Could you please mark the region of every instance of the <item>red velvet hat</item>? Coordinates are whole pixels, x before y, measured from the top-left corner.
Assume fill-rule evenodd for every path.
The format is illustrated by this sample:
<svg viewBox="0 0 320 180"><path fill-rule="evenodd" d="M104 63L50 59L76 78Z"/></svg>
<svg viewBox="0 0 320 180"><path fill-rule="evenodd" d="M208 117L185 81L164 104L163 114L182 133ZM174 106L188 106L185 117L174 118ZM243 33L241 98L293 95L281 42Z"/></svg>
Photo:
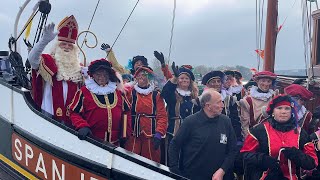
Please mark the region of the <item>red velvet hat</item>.
<svg viewBox="0 0 320 180"><path fill-rule="evenodd" d="M262 71L260 72L259 72L253 75L253 79L256 81L261 78L268 78L274 80L276 79L277 75L269 71Z"/></svg>
<svg viewBox="0 0 320 180"><path fill-rule="evenodd" d="M103 58L100 59L92 61L88 67L88 73L91 77L92 76L94 72L100 69L107 69L111 70L112 73L115 73L113 69L112 68L112 63L109 61Z"/></svg>
<svg viewBox="0 0 320 180"><path fill-rule="evenodd" d="M142 71L144 71L150 74L154 74L153 71L154 70L150 67L146 66L139 66L134 75L134 77L135 79L137 75Z"/></svg>
<svg viewBox="0 0 320 180"><path fill-rule="evenodd" d="M284 89L284 92L289 95L293 97L294 97L298 96L304 100L309 100L313 97L313 93L302 86L297 84L293 84L289 86Z"/></svg>
<svg viewBox="0 0 320 180"><path fill-rule="evenodd" d="M273 112L274 108L275 108L279 106L285 105L290 106L293 108L294 108L294 103L293 103L291 98L289 97L291 96L281 94L279 95L278 95L274 97L273 98L268 104L266 111L270 116Z"/></svg>
<svg viewBox="0 0 320 180"><path fill-rule="evenodd" d="M58 39L59 41L63 41L75 44L76 38L77 40L78 32L78 25L76 20L74 16L72 15L70 16L65 18L61 21L57 27L58 31L59 29Z"/></svg>
<svg viewBox="0 0 320 180"><path fill-rule="evenodd" d="M193 66L191 65L182 65L181 67L191 70L193 69Z"/></svg>

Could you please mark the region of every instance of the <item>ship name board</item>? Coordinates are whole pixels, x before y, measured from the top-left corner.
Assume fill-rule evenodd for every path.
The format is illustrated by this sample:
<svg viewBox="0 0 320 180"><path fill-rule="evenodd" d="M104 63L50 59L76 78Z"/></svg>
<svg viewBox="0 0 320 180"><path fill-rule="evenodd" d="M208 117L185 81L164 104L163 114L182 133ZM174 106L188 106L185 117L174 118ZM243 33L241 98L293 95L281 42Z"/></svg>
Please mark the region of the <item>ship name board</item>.
<svg viewBox="0 0 320 180"><path fill-rule="evenodd" d="M12 156L16 162L17 162L22 166L38 177L42 179L63 180L67 180L71 179L78 180L108 180L100 176L87 171L75 165L69 163L55 156L50 154L16 134L14 132L12 135Z"/></svg>

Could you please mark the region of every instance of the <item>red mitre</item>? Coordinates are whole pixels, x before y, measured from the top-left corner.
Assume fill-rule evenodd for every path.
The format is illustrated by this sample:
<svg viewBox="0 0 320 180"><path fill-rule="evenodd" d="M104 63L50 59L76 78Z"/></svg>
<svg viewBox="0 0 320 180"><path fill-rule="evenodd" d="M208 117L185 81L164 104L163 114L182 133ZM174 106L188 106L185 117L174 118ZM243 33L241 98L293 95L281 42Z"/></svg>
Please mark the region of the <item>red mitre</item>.
<svg viewBox="0 0 320 180"><path fill-rule="evenodd" d="M78 32L78 24L74 16L72 15L68 17L66 17L61 21L57 27L58 31L59 31L58 38L59 41L63 41L75 44L76 38L77 40Z"/></svg>

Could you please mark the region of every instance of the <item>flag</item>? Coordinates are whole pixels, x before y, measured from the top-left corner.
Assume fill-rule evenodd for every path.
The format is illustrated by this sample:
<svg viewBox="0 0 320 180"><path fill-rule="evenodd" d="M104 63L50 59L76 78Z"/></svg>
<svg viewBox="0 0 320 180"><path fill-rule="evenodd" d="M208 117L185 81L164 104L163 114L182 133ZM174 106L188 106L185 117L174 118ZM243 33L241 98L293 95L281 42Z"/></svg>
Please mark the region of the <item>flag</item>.
<svg viewBox="0 0 320 180"><path fill-rule="evenodd" d="M28 19L27 23L28 21L29 23L26 29L25 35L25 39L27 40L30 34L32 25L32 19L31 21L32 16Z"/></svg>
<svg viewBox="0 0 320 180"><path fill-rule="evenodd" d="M253 75L257 73L259 71L255 68L250 68L250 70Z"/></svg>
<svg viewBox="0 0 320 180"><path fill-rule="evenodd" d="M277 32L278 32L282 29L283 25L280 25L278 28Z"/></svg>
<svg viewBox="0 0 320 180"><path fill-rule="evenodd" d="M264 59L264 50L262 50L256 49L255 52L262 58L260 59Z"/></svg>

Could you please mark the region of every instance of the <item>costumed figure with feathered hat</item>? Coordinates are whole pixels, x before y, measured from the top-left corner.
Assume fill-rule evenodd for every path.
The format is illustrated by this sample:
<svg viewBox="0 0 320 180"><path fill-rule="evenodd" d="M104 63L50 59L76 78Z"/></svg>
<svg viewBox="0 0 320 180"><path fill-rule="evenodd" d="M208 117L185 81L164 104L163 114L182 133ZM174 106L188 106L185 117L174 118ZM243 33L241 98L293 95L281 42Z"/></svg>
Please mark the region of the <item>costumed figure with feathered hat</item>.
<svg viewBox="0 0 320 180"><path fill-rule="evenodd" d="M171 140L176 133L186 117L190 115L195 113L200 110L200 106L197 105L193 100L197 99L198 95L198 89L196 83L194 82L195 78L194 75L190 69L183 67L178 68L173 61L172 65L172 69L175 77L170 78L164 86L162 90L161 95L165 100L167 104L168 117L169 121L168 129L167 134L167 146L169 145Z"/></svg>
<svg viewBox="0 0 320 180"><path fill-rule="evenodd" d="M165 137L167 131L168 121L167 115L163 98L160 96L160 92L156 90L154 85L152 81L154 75L153 71L150 67L146 66L139 66L135 71L134 77L136 82L133 86L128 93L128 98L132 107L132 122L133 134L129 138L126 144L126 149L137 154L159 163L161 156L160 157L161 152L160 147L162 139Z"/></svg>
<svg viewBox="0 0 320 180"><path fill-rule="evenodd" d="M98 139L117 145L121 144L132 134L131 123L131 111L130 104L124 93L124 89L121 82L121 76L112 68L112 64L106 59L100 59L91 62L88 68L88 74L92 77L85 80L85 85L76 93L72 102L69 108L70 114L70 118L78 133L79 139L85 139L86 136L91 134Z"/></svg>
<svg viewBox="0 0 320 180"><path fill-rule="evenodd" d="M299 126L303 128L309 134L313 133L313 132L317 131L320 126L320 124L318 120L317 122L315 118L313 121L312 115L313 116L311 112L304 106L306 102L312 99L313 95L313 93L304 87L300 85L296 84L292 84L285 88L284 87L284 91L288 96L289 94L296 103L298 120Z"/></svg>
<svg viewBox="0 0 320 180"><path fill-rule="evenodd" d="M274 95L278 94L278 90L273 91L275 90L272 89L274 86L277 75L271 72L267 71L263 71L257 73L253 75L253 79L257 84L257 86L253 86L247 91L251 92L244 97L244 98L239 101L240 111L240 115L242 134L245 138L247 136L249 128L250 128L257 124L261 123L265 118L263 115L262 111L263 107L267 106L269 102L270 102Z"/></svg>
<svg viewBox="0 0 320 180"><path fill-rule="evenodd" d="M245 96L245 92L242 82L243 77L242 76L241 72L237 70L233 70L234 74L235 83L232 87L232 91L233 95L236 95L238 101L244 97Z"/></svg>
<svg viewBox="0 0 320 180"><path fill-rule="evenodd" d="M289 95L280 95L274 97L269 102L266 111L268 116L267 120L257 125L250 129L243 145L241 152L245 169L245 180L252 180L260 179L265 180L298 180L299 168L310 170L315 168L318 164L318 160L314 148L314 144L310 141L309 136L306 131L299 127L296 110L295 103Z"/></svg>

